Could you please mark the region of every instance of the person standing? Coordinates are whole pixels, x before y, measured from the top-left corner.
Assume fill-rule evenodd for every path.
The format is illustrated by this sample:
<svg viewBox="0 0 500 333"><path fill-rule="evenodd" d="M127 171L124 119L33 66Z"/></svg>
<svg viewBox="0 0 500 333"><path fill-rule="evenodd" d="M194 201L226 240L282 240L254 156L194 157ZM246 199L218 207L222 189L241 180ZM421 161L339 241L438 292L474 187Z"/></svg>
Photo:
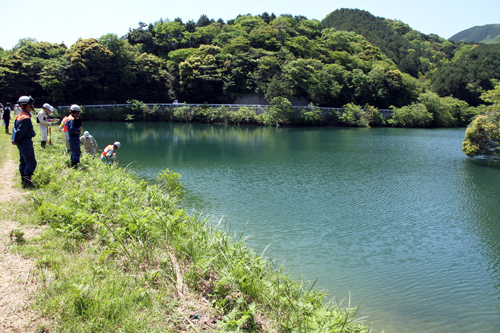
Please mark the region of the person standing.
<svg viewBox="0 0 500 333"><path fill-rule="evenodd" d="M85 131L83 136L80 137L80 141L83 145L85 148L85 152L92 155L94 158L97 148L98 150L98 146L96 141L92 135L87 131Z"/></svg>
<svg viewBox="0 0 500 333"><path fill-rule="evenodd" d="M50 114L53 112L53 108L50 104L46 103L42 106L42 110L38 112L37 118L37 122L39 125L40 130L41 134L41 147L45 149L47 141L48 135L48 127L52 122L53 120L49 118Z"/></svg>
<svg viewBox="0 0 500 333"><path fill-rule="evenodd" d="M22 110L15 120L11 143L17 146L20 156L19 169L23 186L28 187L34 187L31 178L37 166L32 139L36 134L33 128L30 112L34 111L34 99L30 96L21 96L17 102L21 106Z"/></svg>
<svg viewBox="0 0 500 333"><path fill-rule="evenodd" d="M16 105L15 103L14 108L14 115L17 116L22 110L17 103Z"/></svg>
<svg viewBox="0 0 500 333"><path fill-rule="evenodd" d="M116 142L112 145L108 145L103 151L101 155L101 159L104 163L108 163L110 166L116 159L116 154L115 150L119 149L121 145L120 142Z"/></svg>
<svg viewBox="0 0 500 333"><path fill-rule="evenodd" d="M5 123L5 133L8 134L9 134L9 126L11 115L11 108L10 110L11 103L7 101L6 106L3 111L3 119Z"/></svg>
<svg viewBox="0 0 500 333"><path fill-rule="evenodd" d="M62 131L64 140L65 141L66 151L68 152L72 151L70 149L68 138L68 134L66 124L69 119L70 115L64 117L60 124L59 129Z"/></svg>
<svg viewBox="0 0 500 333"><path fill-rule="evenodd" d="M68 135L68 140L71 151L71 167L76 168L80 161L81 152L80 145L81 124L82 122L80 118L78 118L81 109L78 105L74 104L70 107L71 114L66 124Z"/></svg>

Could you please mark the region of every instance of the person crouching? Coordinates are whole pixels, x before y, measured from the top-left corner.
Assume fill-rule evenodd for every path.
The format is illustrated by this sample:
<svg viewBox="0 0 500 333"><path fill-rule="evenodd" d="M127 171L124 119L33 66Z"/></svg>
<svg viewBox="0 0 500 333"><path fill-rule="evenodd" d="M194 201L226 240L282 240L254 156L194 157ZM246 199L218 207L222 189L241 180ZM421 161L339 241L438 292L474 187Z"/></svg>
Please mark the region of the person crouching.
<svg viewBox="0 0 500 333"><path fill-rule="evenodd" d="M101 160L105 163L112 165L112 163L116 161L116 154L115 150L119 149L121 145L120 142L116 142L112 145L108 145L103 151L101 155Z"/></svg>
<svg viewBox="0 0 500 333"><path fill-rule="evenodd" d="M86 153L91 155L95 157L96 150L99 148L95 139L92 135L90 135L88 131L85 131L83 136L80 137L80 141L83 145Z"/></svg>

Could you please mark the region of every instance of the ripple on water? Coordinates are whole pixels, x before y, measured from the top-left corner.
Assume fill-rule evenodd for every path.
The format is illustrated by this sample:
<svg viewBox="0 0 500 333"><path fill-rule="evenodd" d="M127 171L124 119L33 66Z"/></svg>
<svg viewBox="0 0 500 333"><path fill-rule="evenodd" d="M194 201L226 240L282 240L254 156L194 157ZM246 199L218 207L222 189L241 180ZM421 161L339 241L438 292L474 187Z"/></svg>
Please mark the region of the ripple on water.
<svg viewBox="0 0 500 333"><path fill-rule="evenodd" d="M172 160L168 167L182 174L182 180L189 193L187 202L201 204L203 211L217 218L225 214L233 229L244 232L254 235L249 244L259 252L272 242L266 254L281 261L285 259L294 273L303 271L306 278L319 279L316 286L327 289L341 299L351 294L354 305L361 304L361 312L375 322L375 331L396 332L460 332L477 331L488 332L500 326L500 319L497 308L500 286L500 218L498 212L500 201L500 173L468 159L460 152L464 130L344 129L285 129L267 137L259 136L258 145L253 140L224 142L222 135L214 146L185 139L180 161ZM163 166L146 166L137 172L153 179Z"/></svg>

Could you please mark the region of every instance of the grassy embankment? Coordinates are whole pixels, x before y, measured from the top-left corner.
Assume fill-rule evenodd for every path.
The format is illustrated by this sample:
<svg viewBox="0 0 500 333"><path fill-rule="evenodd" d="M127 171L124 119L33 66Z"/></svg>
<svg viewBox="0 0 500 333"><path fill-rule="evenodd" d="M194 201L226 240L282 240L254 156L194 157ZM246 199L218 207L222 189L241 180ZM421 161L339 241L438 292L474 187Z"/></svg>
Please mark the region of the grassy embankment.
<svg viewBox="0 0 500 333"><path fill-rule="evenodd" d="M291 279L285 268L275 266L272 262L249 250L244 240L231 237L209 221L196 216L190 216L181 208L182 184L177 180L180 176L167 170L158 176L158 183L150 184L137 178L127 168L109 167L85 154L78 169L69 168L69 157L65 152L60 133L52 133L53 145L44 150L39 147L39 133L34 140L38 166L33 178L36 188L29 191L27 202L21 208L19 203L4 204L1 218L14 219L23 225L43 224L48 226L40 238L15 243L11 248L36 261L36 270L31 274L43 284L34 304L35 309L54 324L49 327L39 326L39 332L245 332L364 332L369 330L360 320L353 319L357 311L335 301L326 301L323 293L313 290L312 285ZM7 135L0 135L1 160L6 158L6 152L17 161L17 150L11 146Z"/></svg>

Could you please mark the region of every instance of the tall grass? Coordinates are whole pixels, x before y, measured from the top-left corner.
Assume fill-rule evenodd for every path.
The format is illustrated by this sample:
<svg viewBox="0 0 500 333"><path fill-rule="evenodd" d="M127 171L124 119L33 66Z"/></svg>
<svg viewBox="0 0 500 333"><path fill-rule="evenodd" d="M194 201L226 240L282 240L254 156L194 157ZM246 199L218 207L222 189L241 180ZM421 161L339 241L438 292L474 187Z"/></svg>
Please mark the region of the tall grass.
<svg viewBox="0 0 500 333"><path fill-rule="evenodd" d="M36 299L36 310L53 322L50 332L166 332L189 331L234 332L367 332L367 327L356 318L356 311L332 299L327 302L326 295L314 289L314 284L292 279L285 266L278 265L249 249L245 237L230 237L221 222L217 224L199 216L190 216L182 207L180 199L183 193L179 175L169 170L162 172L154 184L139 179L126 167L108 166L84 153L77 169L71 169L60 134L53 133L53 145L43 150L35 143L38 166L33 179L36 189L30 191L29 202L17 218L22 222L49 226L41 238L29 240L16 248L36 260L36 278L44 285Z"/></svg>

